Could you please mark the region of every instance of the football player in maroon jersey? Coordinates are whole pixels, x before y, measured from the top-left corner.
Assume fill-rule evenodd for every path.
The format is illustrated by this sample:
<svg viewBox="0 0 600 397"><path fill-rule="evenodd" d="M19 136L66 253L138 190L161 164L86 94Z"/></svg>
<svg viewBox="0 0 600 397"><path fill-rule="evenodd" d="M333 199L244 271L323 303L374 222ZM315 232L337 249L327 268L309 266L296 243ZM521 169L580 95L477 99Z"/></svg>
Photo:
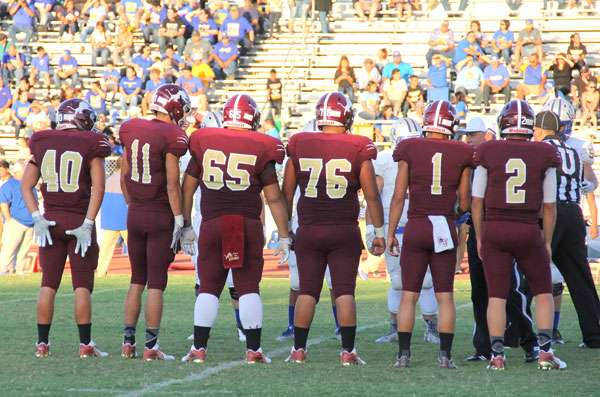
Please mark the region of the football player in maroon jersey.
<svg viewBox="0 0 600 397"><path fill-rule="evenodd" d="M376 158L377 150L372 141L366 137L349 134L354 118L352 104L343 94L332 92L321 97L316 106L316 121L322 133L297 133L289 140L288 151L290 158L286 166L283 188L290 218L296 186L300 187L301 194L297 205L299 226L297 230L295 246L300 283L300 289L295 311L294 328L294 346L286 362L305 362L308 333L320 295L326 267L330 269L333 291L335 296L342 342L341 361L343 365L362 364L366 363L358 357L354 346L356 329L355 284L363 243L358 225L359 205L357 191L361 188L367 201L376 230L376 237L370 250L376 255L381 255L384 250L383 210L371 160Z"/></svg>
<svg viewBox="0 0 600 397"><path fill-rule="evenodd" d="M473 183L472 217L478 243L478 253L482 259L488 290L489 299L487 316L492 350L492 356L488 369L503 370L505 366L503 334L506 322L506 300L509 292L510 276L514 259L525 276L536 300L535 313L540 351L538 368L545 370L566 368L566 364L552 354L551 343L554 311L550 267L551 243L556 217L556 193L557 185L556 168L562 164L557 148L547 143L529 141L538 126L545 130L560 130L560 121L553 112L541 112L536 119L530 106L524 100L513 100L504 106L498 119L500 134L505 140L484 142L477 147L474 158L476 168ZM539 231L538 220L540 210L542 211L543 231ZM554 128L547 127L554 122Z"/></svg>
<svg viewBox="0 0 600 397"><path fill-rule="evenodd" d="M454 335L455 319L455 307L453 297L453 288L457 238L454 218L468 210L470 203L470 181L473 150L469 145L451 140L458 122L456 109L447 101L438 100L429 105L424 113L422 132L426 138L412 138L403 140L396 146L393 157L398 164L398 172L390 209L387 248L390 254L397 256L400 251L394 232L403 211L407 191L410 187L410 199L400 258L403 292L398 310L398 327L399 353L395 368L407 368L410 361L410 343L415 317L415 306L419 296L428 264L432 275L435 293L439 306L440 368L447 369L457 368L450 355Z"/></svg>
<svg viewBox="0 0 600 397"><path fill-rule="evenodd" d="M186 115L191 111L191 102L187 92L181 87L170 83L157 87L149 108L156 114L153 120L133 119L122 124L119 135L124 146L124 158L121 176L121 186L128 205L128 247L131 266L131 282L125 301L124 318L124 339L122 347L122 356L130 358L136 357L135 331L141 308L141 296L147 284L148 290L146 301L146 340L143 358L147 360L174 359L159 350L158 337L163 308L163 293L167 284L167 272L177 250L177 244L183 225L182 201L179 170L179 157L185 154L188 148L189 139L182 128L185 124Z"/></svg>
<svg viewBox="0 0 600 397"><path fill-rule="evenodd" d="M201 128L192 134L190 140L190 152L192 157L187 168L183 186L185 228L181 237L181 246L188 255L199 253L197 266L200 285L194 311L194 342L188 354L182 358L183 362L205 362L209 334L217 315L219 297L223 289L229 269L232 269L233 280L239 299L240 318L246 335L246 362L250 364L271 362L261 350L262 314L262 302L258 291L264 263L263 255L264 237L260 216L263 204L262 191L278 228L280 237L275 254L283 252L280 263L285 263L289 254L290 239L288 232L288 222L285 205L278 182L275 165L283 162L285 151L280 141L272 137L257 132L260 120L260 112L256 103L250 96L238 93L228 100L223 109L223 128ZM203 217L197 242L191 223L191 211L194 193L199 185L201 189L200 209Z"/></svg>
<svg viewBox="0 0 600 397"><path fill-rule="evenodd" d="M108 355L96 348L91 338L91 295L94 284L94 272L98 263L98 248L94 227L94 221L103 199L105 179L104 158L110 155L111 147L107 137L95 131L93 127L98 117L90 104L80 99L73 99L63 102L57 109L57 130L37 131L30 140L31 158L22 180L21 189L24 201L34 220L34 232L36 241L39 245L40 263L43 269L42 281L37 306L38 340L36 346L36 357L50 356L49 332L53 317L55 296L60 284L67 256L69 256L75 299L75 317L79 332L80 342L79 357L104 357ZM41 191L44 201L44 215L40 214L36 197L32 190L42 177Z"/></svg>

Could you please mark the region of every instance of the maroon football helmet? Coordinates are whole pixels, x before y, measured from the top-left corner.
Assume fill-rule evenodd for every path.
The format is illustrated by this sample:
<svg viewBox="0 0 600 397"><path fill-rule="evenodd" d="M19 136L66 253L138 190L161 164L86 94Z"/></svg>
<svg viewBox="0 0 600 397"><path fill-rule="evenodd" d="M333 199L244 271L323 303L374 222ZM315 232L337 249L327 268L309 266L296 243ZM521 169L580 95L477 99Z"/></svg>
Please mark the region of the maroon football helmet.
<svg viewBox="0 0 600 397"><path fill-rule="evenodd" d="M181 127L185 126L187 114L191 111L191 101L188 94L185 89L180 86L173 84L163 84L156 88L149 107L153 111L164 113L169 115L173 122Z"/></svg>
<svg viewBox="0 0 600 397"><path fill-rule="evenodd" d="M422 131L423 133L432 132L449 135L452 137L459 122L458 113L455 107L448 100L437 100L428 105L423 115L423 122Z"/></svg>
<svg viewBox="0 0 600 397"><path fill-rule="evenodd" d="M341 126L345 127L346 131L350 132L353 124L354 116L354 112L351 101L343 94L336 92L331 92L322 96L319 100L316 106L316 120L318 128L325 126Z"/></svg>
<svg viewBox="0 0 600 397"><path fill-rule="evenodd" d="M510 100L503 108L498 117L498 124L501 137L508 134L513 134L532 135L535 121L535 113L529 104L523 100Z"/></svg>
<svg viewBox="0 0 600 397"><path fill-rule="evenodd" d="M253 98L246 94L235 94L227 101L223 109L223 126L227 128L231 127L257 131L260 125L260 111L257 104Z"/></svg>
<svg viewBox="0 0 600 397"><path fill-rule="evenodd" d="M82 99L74 98L63 102L57 107L56 114L57 130L71 129L75 129L83 131L92 131L99 132L99 130L95 128L95 124L98 118L96 112L89 103Z"/></svg>

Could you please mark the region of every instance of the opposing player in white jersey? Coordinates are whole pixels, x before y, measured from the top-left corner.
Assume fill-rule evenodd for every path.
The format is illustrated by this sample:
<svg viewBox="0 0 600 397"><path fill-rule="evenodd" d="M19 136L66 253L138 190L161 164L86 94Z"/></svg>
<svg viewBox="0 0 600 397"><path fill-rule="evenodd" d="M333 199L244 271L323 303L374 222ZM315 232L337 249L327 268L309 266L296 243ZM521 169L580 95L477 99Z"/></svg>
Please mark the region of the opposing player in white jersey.
<svg viewBox="0 0 600 397"><path fill-rule="evenodd" d="M290 272L290 287L288 313L288 326L277 339L279 341L293 339L295 307L299 292L299 276L295 251L291 250L287 261ZM341 340L341 336L340 329L337 318L337 308L332 290L331 277L328 266L325 276L328 287L330 291L332 310L336 328L334 332L336 339ZM298 186L294 196L294 206L292 219L290 221L289 229L295 233L298 226L297 202L300 196L300 190ZM300 132L319 132L316 122L314 118L305 123Z"/></svg>
<svg viewBox="0 0 600 397"><path fill-rule="evenodd" d="M392 156L396 143L403 139L421 136L421 127L416 121L410 118L403 118L394 122L390 131L393 147L379 153L377 159L373 161L378 187L381 193L384 214L385 230L388 228L389 212L391 200L393 195L398 168ZM397 313L402 294L401 271L399 257L393 256L386 252L385 257L387 270L391 283L388 295L388 309L390 313L390 325L389 332L375 341L375 343L398 342L397 325ZM424 279L423 286L419 299L421 311L426 325L424 337L425 342L439 343L439 335L437 327L437 301L435 297L431 275L428 269ZM396 236L401 245L404 228L407 221L407 215L408 205L406 205L396 231ZM374 229L367 208L366 224L366 236L367 246L371 245L375 235Z"/></svg>

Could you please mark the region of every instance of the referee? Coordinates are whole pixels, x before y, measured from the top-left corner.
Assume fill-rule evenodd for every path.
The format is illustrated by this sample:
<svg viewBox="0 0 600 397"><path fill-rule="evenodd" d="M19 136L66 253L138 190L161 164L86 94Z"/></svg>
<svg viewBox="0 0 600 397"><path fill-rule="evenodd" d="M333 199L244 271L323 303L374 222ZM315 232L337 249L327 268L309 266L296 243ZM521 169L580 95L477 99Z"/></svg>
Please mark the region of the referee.
<svg viewBox="0 0 600 397"><path fill-rule="evenodd" d="M587 259L587 251L585 243L586 231L583 215L579 204L581 197L581 184L583 180L583 166L577 151L568 145L559 138L560 122L558 117L555 113L548 111L542 111L536 115L534 130L534 140L539 141L544 141L556 147L561 157L562 167L557 170L558 181L557 188L557 214L555 228L551 244L552 252L552 260L563 276L568 288L579 319L579 323L583 338L583 347L600 348L600 303Z"/></svg>

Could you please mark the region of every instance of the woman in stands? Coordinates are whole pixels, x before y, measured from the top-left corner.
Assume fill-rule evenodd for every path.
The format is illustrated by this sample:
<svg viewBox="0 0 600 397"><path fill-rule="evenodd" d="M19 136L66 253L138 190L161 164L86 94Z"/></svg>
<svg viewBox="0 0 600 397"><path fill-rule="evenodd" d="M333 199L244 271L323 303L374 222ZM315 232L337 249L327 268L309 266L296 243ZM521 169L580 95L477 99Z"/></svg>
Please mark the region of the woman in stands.
<svg viewBox="0 0 600 397"><path fill-rule="evenodd" d="M78 20L79 12L75 8L73 0L65 0L64 7L61 11L60 15L57 16L61 23L59 35L59 43L62 43L63 34L67 33L71 35L70 41L73 43L75 33L79 31L77 20Z"/></svg>
<svg viewBox="0 0 600 397"><path fill-rule="evenodd" d="M572 72L572 68L576 65L569 58L565 53L561 53L556 56L554 63L550 66L549 70L553 72L553 78L555 85L556 89L561 91L565 96L570 94L571 86Z"/></svg>
<svg viewBox="0 0 600 397"><path fill-rule="evenodd" d="M580 33L573 33L570 37L570 42L569 46L567 50L567 55L569 60L574 63L573 68L579 70L582 66L586 65L585 58L587 51L586 46L581 43Z"/></svg>
<svg viewBox="0 0 600 397"><path fill-rule="evenodd" d="M345 95L353 102L355 101L355 88L356 77L353 69L349 65L349 61L347 56L343 55L340 60L339 66L335 73L334 79L336 84L338 85L338 92L339 92Z"/></svg>
<svg viewBox="0 0 600 397"><path fill-rule="evenodd" d="M481 30L481 25L479 21L477 20L472 20L470 24L470 31L474 32L476 39L477 42L486 53L488 52L486 50L490 42L488 40L485 34Z"/></svg>

